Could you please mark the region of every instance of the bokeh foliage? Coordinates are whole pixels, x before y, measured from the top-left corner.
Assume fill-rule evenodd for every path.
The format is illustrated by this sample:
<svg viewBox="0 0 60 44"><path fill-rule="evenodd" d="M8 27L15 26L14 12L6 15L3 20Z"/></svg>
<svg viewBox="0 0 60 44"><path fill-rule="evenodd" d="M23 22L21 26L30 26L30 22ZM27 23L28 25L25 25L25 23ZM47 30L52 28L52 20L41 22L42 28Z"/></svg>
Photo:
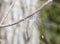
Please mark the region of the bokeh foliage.
<svg viewBox="0 0 60 44"><path fill-rule="evenodd" d="M41 30L39 31L43 31L41 33L41 37L43 34L45 38L41 38L40 36L41 39L44 43L40 43L43 44L45 43L45 44L60 44L60 28L58 26L60 26L60 5L54 4L53 4L51 5L47 7L46 7L42 10L41 11L40 15L42 23L39 29ZM45 26L45 23L47 23L50 24L51 22L55 24L56 26L57 24L57 27L51 27L53 26L50 27L46 24ZM49 42L47 43L45 42ZM60 1L60 0L59 0L59 1Z"/></svg>

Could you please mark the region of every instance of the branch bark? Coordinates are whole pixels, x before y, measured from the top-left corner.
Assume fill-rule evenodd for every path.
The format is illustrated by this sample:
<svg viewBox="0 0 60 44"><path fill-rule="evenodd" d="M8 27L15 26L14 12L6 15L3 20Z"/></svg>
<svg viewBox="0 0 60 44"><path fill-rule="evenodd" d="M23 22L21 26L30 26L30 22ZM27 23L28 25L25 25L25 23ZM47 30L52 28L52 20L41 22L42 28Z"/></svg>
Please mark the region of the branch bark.
<svg viewBox="0 0 60 44"><path fill-rule="evenodd" d="M15 25L31 17L37 13L42 9L44 8L42 7L44 7L53 1L51 0L49 0L46 2L35 11L33 13L26 17L14 23L6 25L0 25L0 28L3 28Z"/></svg>
<svg viewBox="0 0 60 44"><path fill-rule="evenodd" d="M14 1L8 10L5 14L4 17L3 16L1 23L0 21L0 25L3 23L6 18L7 18L8 14L14 5L15 4L15 0L12 1Z"/></svg>

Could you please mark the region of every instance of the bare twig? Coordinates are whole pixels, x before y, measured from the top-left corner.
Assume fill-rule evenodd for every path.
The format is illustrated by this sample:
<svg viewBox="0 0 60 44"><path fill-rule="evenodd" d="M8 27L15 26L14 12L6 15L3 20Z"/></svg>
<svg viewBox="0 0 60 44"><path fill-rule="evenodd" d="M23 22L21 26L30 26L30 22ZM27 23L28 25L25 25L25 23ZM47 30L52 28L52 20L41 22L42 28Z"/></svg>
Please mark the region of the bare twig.
<svg viewBox="0 0 60 44"><path fill-rule="evenodd" d="M51 0L49 0L46 2L41 6L39 7L41 8L39 8L34 12L28 16L14 23L6 25L0 25L0 29L1 28L12 26L17 24L29 18L37 13L42 9L44 8L42 7L44 7L53 1Z"/></svg>
<svg viewBox="0 0 60 44"><path fill-rule="evenodd" d="M52 23L44 23L44 25L50 28L59 28L60 30L60 25L55 24L57 23L50 22Z"/></svg>
<svg viewBox="0 0 60 44"><path fill-rule="evenodd" d="M14 0L10 7L9 7L7 12L5 13L3 18L2 19L0 23L1 26L2 24L6 18L7 18L8 14L12 8L15 3L15 0ZM6 34L6 30L3 31L5 31L5 44L8 44L7 35ZM1 43L4 39L2 40L0 40Z"/></svg>
<svg viewBox="0 0 60 44"><path fill-rule="evenodd" d="M14 0L12 4L6 13L5 13L3 18L1 22L0 21L0 26L2 24L7 17L9 12L12 8L15 3L15 0Z"/></svg>

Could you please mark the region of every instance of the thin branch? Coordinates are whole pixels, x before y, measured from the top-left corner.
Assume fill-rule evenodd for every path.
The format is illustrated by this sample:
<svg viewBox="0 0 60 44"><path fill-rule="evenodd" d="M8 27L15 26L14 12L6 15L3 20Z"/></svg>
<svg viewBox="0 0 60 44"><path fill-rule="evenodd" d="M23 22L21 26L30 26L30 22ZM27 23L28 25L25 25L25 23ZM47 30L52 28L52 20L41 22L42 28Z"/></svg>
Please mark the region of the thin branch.
<svg viewBox="0 0 60 44"><path fill-rule="evenodd" d="M50 28L59 28L60 30L60 25L55 24L57 23L50 22L52 23L44 23L44 25Z"/></svg>
<svg viewBox="0 0 60 44"><path fill-rule="evenodd" d="M14 0L12 4L6 13L5 13L3 18L1 22L0 21L0 26L2 24L7 17L9 12L12 8L15 3L15 0Z"/></svg>
<svg viewBox="0 0 60 44"><path fill-rule="evenodd" d="M0 25L0 29L1 28L12 26L17 24L31 17L37 13L42 9L44 8L42 7L44 7L53 1L51 0L49 0L46 2L41 6L34 12L28 16L14 23L6 25Z"/></svg>

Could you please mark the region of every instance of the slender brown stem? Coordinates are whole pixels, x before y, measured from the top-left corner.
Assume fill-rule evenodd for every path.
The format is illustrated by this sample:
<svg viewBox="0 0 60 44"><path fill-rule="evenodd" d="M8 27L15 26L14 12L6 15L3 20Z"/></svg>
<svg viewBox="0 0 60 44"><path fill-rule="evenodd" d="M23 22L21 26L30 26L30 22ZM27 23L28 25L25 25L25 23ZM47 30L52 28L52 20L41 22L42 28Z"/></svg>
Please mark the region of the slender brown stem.
<svg viewBox="0 0 60 44"><path fill-rule="evenodd" d="M31 17L37 13L42 9L44 8L42 7L44 7L53 1L51 0L49 0L46 2L35 11L33 13L26 17L14 23L6 25L0 25L0 29L1 28L12 26L17 24Z"/></svg>

